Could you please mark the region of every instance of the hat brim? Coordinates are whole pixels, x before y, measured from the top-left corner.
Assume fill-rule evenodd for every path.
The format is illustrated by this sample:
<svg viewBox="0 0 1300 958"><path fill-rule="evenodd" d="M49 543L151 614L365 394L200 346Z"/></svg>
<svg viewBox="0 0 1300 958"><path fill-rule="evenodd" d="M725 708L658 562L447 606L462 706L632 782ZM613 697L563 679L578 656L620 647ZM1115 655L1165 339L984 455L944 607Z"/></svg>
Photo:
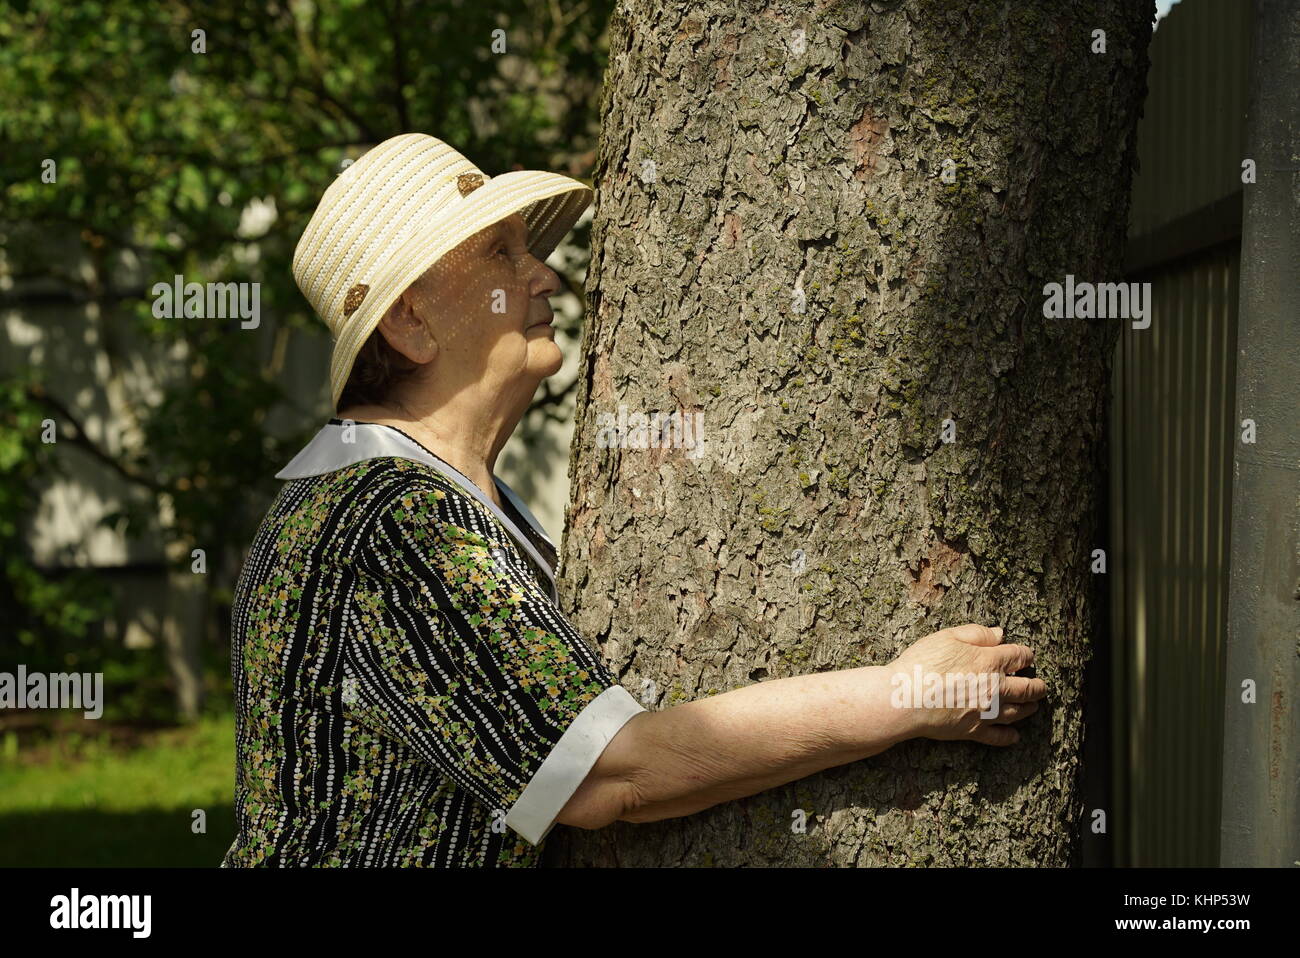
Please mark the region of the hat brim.
<svg viewBox="0 0 1300 958"><path fill-rule="evenodd" d="M476 233L518 212L522 215L528 228L529 251L543 262L577 221L594 197L592 189L578 181L558 174L541 171L514 171L493 177L459 201L453 218L440 216L425 229L416 231L387 261L384 275L370 278L370 289L334 344L331 360L331 392L335 409L359 351L389 309L405 290L447 253Z"/></svg>

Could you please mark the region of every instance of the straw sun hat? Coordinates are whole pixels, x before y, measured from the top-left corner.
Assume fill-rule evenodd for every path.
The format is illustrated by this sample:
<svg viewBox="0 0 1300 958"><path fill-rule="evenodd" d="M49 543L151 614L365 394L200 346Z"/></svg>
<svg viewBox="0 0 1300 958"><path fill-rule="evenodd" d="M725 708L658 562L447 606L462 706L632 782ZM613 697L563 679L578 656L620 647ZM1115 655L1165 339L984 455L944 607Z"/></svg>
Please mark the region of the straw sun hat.
<svg viewBox="0 0 1300 958"><path fill-rule="evenodd" d="M446 253L477 232L517 212L527 223L529 250L544 261L594 197L590 188L573 179L545 171L512 171L491 178L446 143L426 134L410 133L387 139L358 158L329 185L296 246L291 268L298 287L331 331L334 341L330 370L332 400L336 407L358 352L390 307L408 287Z"/></svg>

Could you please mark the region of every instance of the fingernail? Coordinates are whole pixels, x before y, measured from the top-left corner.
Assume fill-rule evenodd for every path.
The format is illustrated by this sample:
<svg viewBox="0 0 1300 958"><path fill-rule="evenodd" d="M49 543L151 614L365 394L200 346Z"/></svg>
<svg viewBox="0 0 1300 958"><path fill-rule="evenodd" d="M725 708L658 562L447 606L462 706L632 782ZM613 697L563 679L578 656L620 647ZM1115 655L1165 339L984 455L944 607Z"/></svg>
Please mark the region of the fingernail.
<svg viewBox="0 0 1300 958"><path fill-rule="evenodd" d="M997 633L998 637L1002 637L1004 635L1004 631L1002 627L995 627L994 630Z"/></svg>

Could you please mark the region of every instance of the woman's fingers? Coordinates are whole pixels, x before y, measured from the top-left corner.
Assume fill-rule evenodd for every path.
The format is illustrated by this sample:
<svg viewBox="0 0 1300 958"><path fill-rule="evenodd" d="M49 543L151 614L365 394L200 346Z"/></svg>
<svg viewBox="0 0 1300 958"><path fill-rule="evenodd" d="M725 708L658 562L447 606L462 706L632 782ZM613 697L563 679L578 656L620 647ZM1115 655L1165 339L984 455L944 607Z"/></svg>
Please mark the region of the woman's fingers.
<svg viewBox="0 0 1300 958"><path fill-rule="evenodd" d="M988 721L994 724L1006 724L1020 720L1034 713L1038 708L1037 702L1029 702L1027 703L1007 703L1001 705L998 715Z"/></svg>
<svg viewBox="0 0 1300 958"><path fill-rule="evenodd" d="M971 740L988 745L1005 747L1017 743L1020 739L1020 735L1016 730L1003 726L991 724L983 724L970 735Z"/></svg>
<svg viewBox="0 0 1300 958"><path fill-rule="evenodd" d="M988 653L1001 671L1011 673L1019 671L1032 665L1035 657L1033 651L1026 646L1017 644L1007 644L994 649L990 649Z"/></svg>
<svg viewBox="0 0 1300 958"><path fill-rule="evenodd" d="M944 630L952 638L974 645L989 647L989 653L997 667L1004 672L1011 673L1019 671L1032 665L1035 657L1033 650L1026 646L1017 644L1003 644L1004 630L1000 627L988 627L973 623L963 625Z"/></svg>
<svg viewBox="0 0 1300 958"><path fill-rule="evenodd" d="M1000 700L1011 702L1028 702L1040 700L1045 697L1047 689L1045 682L1041 679L1017 676L1003 676L1000 684L999 693Z"/></svg>
<svg viewBox="0 0 1300 958"><path fill-rule="evenodd" d="M987 627L973 623L970 623L944 630L953 638L975 645L988 646L998 645L1002 640L1003 630L999 627Z"/></svg>

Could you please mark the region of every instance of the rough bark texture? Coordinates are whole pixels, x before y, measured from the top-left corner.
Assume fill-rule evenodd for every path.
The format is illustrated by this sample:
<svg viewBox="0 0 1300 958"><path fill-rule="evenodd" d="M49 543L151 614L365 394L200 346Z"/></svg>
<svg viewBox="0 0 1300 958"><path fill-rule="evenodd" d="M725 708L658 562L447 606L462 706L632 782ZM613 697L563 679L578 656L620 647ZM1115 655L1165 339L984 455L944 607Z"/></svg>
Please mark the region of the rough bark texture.
<svg viewBox="0 0 1300 958"><path fill-rule="evenodd" d="M588 294L585 383L579 394L562 577L565 607L632 693L658 709L766 679L887 662L915 638L967 620L1005 626L1009 640L1031 644L1051 694L1013 749L915 739L880 755L679 820L553 834L548 862L579 865L1064 865L1076 863L1080 826L1081 687L1094 627L1089 562L1095 539L1100 446L1115 321L1043 319L1045 282L1120 280L1136 124L1145 87L1151 4L1134 0L769 4L625 0L613 17ZM697 459L680 449L600 448L596 416L622 404L632 412L703 412L707 452ZM1105 29L1108 53L1091 53L1092 30ZM944 160L955 163L955 183L943 182ZM800 809L808 816L806 834L792 828ZM949 418L957 441L940 441Z"/></svg>

